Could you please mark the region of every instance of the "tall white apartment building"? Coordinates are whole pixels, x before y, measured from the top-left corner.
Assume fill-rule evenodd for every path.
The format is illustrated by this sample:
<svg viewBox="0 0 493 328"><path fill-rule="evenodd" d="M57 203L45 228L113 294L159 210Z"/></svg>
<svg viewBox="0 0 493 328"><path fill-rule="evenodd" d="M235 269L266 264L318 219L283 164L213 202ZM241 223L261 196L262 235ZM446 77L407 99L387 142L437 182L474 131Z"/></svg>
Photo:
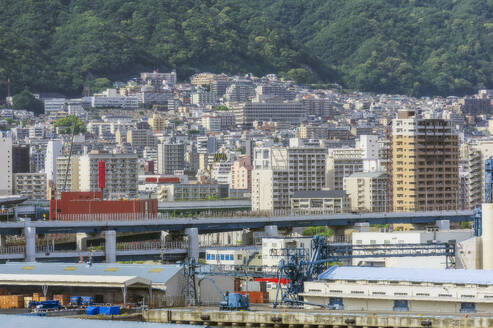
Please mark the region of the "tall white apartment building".
<svg viewBox="0 0 493 328"><path fill-rule="evenodd" d="M44 100L44 110L45 114L47 114L51 112L54 112L63 111L66 103L67 99L63 98L48 98Z"/></svg>
<svg viewBox="0 0 493 328"><path fill-rule="evenodd" d="M58 197L60 194L60 192L69 191L80 191L79 184L79 156L72 156L69 161L69 156L60 156L56 158L56 190Z"/></svg>
<svg viewBox="0 0 493 328"><path fill-rule="evenodd" d="M378 135L361 135L359 141L359 147L362 151L363 158L371 160L374 160L378 159L379 149Z"/></svg>
<svg viewBox="0 0 493 328"><path fill-rule="evenodd" d="M230 185L231 183L231 171L232 163L229 161L220 160L222 161L213 162L212 166L212 170L211 175L212 179L216 181L216 183L221 184L226 184Z"/></svg>
<svg viewBox="0 0 493 328"><path fill-rule="evenodd" d="M79 157L79 179L80 191L92 191L99 190L98 185L98 161L104 161L106 166L106 186L104 190L105 197L112 199L121 198L132 198L137 196L137 178L138 158L136 154L88 154Z"/></svg>
<svg viewBox="0 0 493 328"><path fill-rule="evenodd" d="M159 174L171 175L174 174L175 170L184 170L185 166L184 156L185 154L185 148L184 144L174 143L160 143L157 148L158 152L158 160L157 165Z"/></svg>
<svg viewBox="0 0 493 328"><path fill-rule="evenodd" d="M47 181L52 181L56 184L57 173L56 170L56 159L61 155L62 151L63 145L61 140L49 140L47 146L46 154L45 159L45 169L46 177Z"/></svg>
<svg viewBox="0 0 493 328"><path fill-rule="evenodd" d="M0 195L8 195L12 194L13 183L12 160L12 138L10 134L0 132L0 154L2 154L0 161L0 172L1 170L0 179Z"/></svg>
<svg viewBox="0 0 493 328"><path fill-rule="evenodd" d="M251 125L255 121L270 122L268 121L290 124L299 124L306 117L306 113L301 103L297 102L274 103L247 102L231 106L235 116L236 124L246 126Z"/></svg>
<svg viewBox="0 0 493 328"><path fill-rule="evenodd" d="M260 147L255 148L253 164L252 179L252 211L270 211L290 208L290 198L294 192L298 191L313 190L322 190L325 186L325 166L326 154L324 148L306 147L301 147L297 148L293 147L286 148L282 147Z"/></svg>
<svg viewBox="0 0 493 328"><path fill-rule="evenodd" d="M326 169L327 167L326 176L326 187L332 190L343 190L343 186L344 178L349 176L354 173L363 172L363 151L359 148L342 148L338 149L329 149L327 158Z"/></svg>

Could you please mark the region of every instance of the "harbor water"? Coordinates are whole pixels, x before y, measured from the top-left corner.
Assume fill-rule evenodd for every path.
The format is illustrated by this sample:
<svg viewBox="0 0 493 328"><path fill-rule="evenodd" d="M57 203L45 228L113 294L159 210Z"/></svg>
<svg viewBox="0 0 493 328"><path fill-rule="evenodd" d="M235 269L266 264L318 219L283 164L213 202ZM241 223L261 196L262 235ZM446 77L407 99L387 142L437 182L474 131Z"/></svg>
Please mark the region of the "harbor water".
<svg viewBox="0 0 493 328"><path fill-rule="evenodd" d="M93 320L70 318L48 317L38 317L18 315L0 315L0 327L11 328L50 328L59 327L82 328L161 328L199 328L204 326L176 324L158 323L132 322L100 320Z"/></svg>

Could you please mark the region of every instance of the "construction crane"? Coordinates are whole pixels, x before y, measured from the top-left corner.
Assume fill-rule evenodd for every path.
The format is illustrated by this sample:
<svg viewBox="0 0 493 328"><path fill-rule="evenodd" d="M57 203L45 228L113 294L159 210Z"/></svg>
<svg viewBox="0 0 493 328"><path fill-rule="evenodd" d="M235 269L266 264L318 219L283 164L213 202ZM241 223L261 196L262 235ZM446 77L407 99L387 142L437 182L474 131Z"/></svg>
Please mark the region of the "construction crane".
<svg viewBox="0 0 493 328"><path fill-rule="evenodd" d="M66 189L68 174L71 163L71 159L73 146L75 131L76 122L77 122L75 115L74 117L71 132L71 139L69 151L68 161L67 166L65 172L64 182L62 190L64 193L66 190Z"/></svg>

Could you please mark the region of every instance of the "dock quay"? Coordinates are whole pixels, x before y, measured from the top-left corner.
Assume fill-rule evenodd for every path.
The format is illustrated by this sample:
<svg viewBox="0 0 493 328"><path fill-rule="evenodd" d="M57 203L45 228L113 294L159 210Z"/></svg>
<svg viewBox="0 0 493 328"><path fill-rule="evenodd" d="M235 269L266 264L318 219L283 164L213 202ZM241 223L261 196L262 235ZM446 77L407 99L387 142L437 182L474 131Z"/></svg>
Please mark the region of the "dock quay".
<svg viewBox="0 0 493 328"><path fill-rule="evenodd" d="M317 311L279 311L275 310L265 311L223 311L199 308L164 308L162 309L148 309L143 311L143 318L146 322L169 323L192 324L214 326L237 326L271 328L379 328L387 327L418 328L424 327L445 328L462 328L493 327L493 317L470 314L458 315L426 315L407 313L361 313Z"/></svg>

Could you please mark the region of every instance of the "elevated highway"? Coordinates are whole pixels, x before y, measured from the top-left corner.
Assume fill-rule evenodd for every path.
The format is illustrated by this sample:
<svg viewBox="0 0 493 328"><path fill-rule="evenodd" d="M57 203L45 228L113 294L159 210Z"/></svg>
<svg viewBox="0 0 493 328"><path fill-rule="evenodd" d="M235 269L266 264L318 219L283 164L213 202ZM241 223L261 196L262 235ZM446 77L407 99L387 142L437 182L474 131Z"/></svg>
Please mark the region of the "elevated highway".
<svg viewBox="0 0 493 328"><path fill-rule="evenodd" d="M358 223L383 224L407 223L412 224L433 224L441 220L447 220L451 222L472 221L474 214L472 210L463 210L459 211L398 212L380 213L316 215L292 215L280 216L246 217L191 218L142 220L122 221L49 221L17 222L7 222L0 225L0 235L14 234L19 236L27 226L34 228L38 234L45 233L99 233L110 230L118 232L180 231L184 231L190 228L196 228L202 233L220 232L247 229L261 229L267 226L276 226L280 228L316 226L352 226Z"/></svg>

